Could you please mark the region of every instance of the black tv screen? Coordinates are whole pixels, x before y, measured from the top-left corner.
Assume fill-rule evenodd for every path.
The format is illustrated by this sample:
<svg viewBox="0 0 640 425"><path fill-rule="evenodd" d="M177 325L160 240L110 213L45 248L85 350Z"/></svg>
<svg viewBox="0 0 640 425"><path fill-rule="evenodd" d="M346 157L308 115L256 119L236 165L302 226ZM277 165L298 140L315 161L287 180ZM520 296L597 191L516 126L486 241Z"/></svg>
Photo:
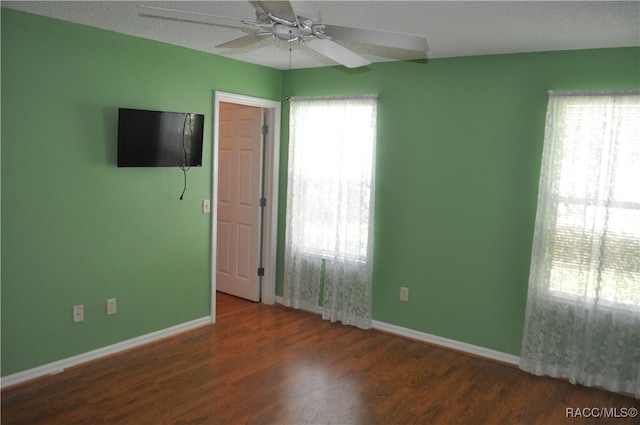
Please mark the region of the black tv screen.
<svg viewBox="0 0 640 425"><path fill-rule="evenodd" d="M175 166L186 167L202 165L202 155L204 115L191 113L169 112L119 108L118 129L118 154L117 163L118 167L170 167Z"/></svg>

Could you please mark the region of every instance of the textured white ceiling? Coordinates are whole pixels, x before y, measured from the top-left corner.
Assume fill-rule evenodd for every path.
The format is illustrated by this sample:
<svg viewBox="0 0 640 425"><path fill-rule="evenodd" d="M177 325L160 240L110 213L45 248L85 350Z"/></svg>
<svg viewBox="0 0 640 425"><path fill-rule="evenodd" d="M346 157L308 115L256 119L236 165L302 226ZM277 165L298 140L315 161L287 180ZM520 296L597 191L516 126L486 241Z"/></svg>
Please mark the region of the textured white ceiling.
<svg viewBox="0 0 640 425"><path fill-rule="evenodd" d="M315 1L322 11L322 23L424 35L429 43L430 49L427 58L435 58L542 51L631 46L640 46L640 1L619 2L615 1L492 1ZM56 1L2 1L2 6L198 50L279 69L326 66L334 63L298 43L289 43L272 39L239 49L220 49L213 46L245 35L242 29L235 28L237 21L194 16L188 18L189 22L145 16L150 14L163 15L139 8L138 5L156 6L237 18L255 18L254 8L246 1L72 1L68 2ZM408 59L403 51L351 43L341 43L375 62Z"/></svg>

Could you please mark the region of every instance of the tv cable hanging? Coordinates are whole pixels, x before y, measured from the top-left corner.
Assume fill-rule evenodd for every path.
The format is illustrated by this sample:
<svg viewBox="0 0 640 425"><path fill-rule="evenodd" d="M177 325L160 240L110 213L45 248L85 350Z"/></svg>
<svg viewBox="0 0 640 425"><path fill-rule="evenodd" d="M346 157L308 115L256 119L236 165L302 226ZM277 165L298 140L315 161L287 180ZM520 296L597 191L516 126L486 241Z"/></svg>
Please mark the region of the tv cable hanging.
<svg viewBox="0 0 640 425"><path fill-rule="evenodd" d="M186 113L184 118L182 134L182 148L184 156L184 162L180 167L183 173L184 179L184 183L183 190L181 194L179 199L183 200L184 196L187 186L187 172L191 167L188 160L189 156L187 150L187 146L185 142L185 139L187 131L187 119L189 122L189 137L191 141L192 135L193 134L192 129L192 114Z"/></svg>

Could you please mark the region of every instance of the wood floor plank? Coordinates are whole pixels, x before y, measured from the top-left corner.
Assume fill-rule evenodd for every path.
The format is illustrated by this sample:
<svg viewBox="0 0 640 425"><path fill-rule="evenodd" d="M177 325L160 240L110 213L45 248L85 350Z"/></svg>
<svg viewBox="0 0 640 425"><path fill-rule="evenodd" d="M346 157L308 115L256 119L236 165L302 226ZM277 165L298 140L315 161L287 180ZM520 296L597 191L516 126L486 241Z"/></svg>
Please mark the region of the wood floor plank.
<svg viewBox="0 0 640 425"><path fill-rule="evenodd" d="M640 408L640 400L594 388L576 386L562 380L530 375L510 366L371 330L366 331L323 321L318 315L277 306L265 306L218 293L217 324L153 343L55 375L5 389L1 393L2 424L133 424L541 424L638 424L638 418L567 418L567 408Z"/></svg>

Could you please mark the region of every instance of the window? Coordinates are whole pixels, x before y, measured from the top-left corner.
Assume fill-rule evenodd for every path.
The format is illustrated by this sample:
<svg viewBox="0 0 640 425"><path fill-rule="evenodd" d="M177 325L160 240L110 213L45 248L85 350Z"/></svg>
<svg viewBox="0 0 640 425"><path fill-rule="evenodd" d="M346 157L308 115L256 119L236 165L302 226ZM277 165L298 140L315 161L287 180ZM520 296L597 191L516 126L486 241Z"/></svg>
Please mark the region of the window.
<svg viewBox="0 0 640 425"><path fill-rule="evenodd" d="M375 96L329 98L292 98L290 105L290 132L287 201L287 224L285 252L284 305L323 313L323 318L365 328L371 327L371 278L372 274L374 185L377 100Z"/></svg>
<svg viewBox="0 0 640 425"><path fill-rule="evenodd" d="M534 374L568 378L570 382L640 395L640 340L638 331L640 326L640 91L616 93L551 93L548 106L526 311L519 368Z"/></svg>
<svg viewBox="0 0 640 425"><path fill-rule="evenodd" d="M555 295L583 296L601 302L640 307L640 105L636 98L615 96L564 96L553 99L553 128L547 128L553 138L553 169L548 170L551 174L546 187L552 200L550 206L555 212L549 239L550 266L548 288Z"/></svg>
<svg viewBox="0 0 640 425"><path fill-rule="evenodd" d="M289 181L293 183L290 200L293 214L292 223L297 223L297 249L320 255L338 252L355 260L366 260L369 243L369 232L375 144L375 98L355 99L302 99L291 103L291 119L290 174Z"/></svg>

